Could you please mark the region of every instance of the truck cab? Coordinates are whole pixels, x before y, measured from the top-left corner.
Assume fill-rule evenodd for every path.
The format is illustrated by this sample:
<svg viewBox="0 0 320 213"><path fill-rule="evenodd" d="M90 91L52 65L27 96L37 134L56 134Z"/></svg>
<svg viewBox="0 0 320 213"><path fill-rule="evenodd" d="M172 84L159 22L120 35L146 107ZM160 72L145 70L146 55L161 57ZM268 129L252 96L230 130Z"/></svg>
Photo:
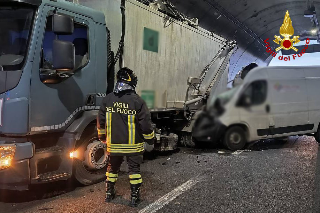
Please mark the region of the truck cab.
<svg viewBox="0 0 320 213"><path fill-rule="evenodd" d="M104 15L92 9L64 1L56 0L5 0L0 2L0 157L0 188L4 188L21 190L27 188L29 184L47 182L67 179L72 175L72 171L75 166L75 175L80 182L88 184L102 180L104 176L103 169L106 163L103 146L97 139L95 128L95 120L102 98L106 95L107 63L107 32ZM86 152L88 158L83 157Z"/></svg>

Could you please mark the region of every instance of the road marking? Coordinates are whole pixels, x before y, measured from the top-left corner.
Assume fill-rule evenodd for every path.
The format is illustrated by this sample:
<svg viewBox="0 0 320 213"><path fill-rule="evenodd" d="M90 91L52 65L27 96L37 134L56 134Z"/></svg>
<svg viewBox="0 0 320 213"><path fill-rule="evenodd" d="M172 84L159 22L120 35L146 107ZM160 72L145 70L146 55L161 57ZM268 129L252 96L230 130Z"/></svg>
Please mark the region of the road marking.
<svg viewBox="0 0 320 213"><path fill-rule="evenodd" d="M168 204L180 195L190 189L199 182L202 180L198 178L193 178L186 182L181 185L162 197L158 199L158 200L139 211L139 213L154 213Z"/></svg>

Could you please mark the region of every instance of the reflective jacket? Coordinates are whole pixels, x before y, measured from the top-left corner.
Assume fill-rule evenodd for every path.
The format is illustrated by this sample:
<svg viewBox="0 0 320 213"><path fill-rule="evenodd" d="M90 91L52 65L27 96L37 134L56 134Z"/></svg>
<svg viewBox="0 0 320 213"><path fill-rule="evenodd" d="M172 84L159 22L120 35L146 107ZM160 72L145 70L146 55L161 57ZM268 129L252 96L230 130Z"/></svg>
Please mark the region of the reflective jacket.
<svg viewBox="0 0 320 213"><path fill-rule="evenodd" d="M111 155L138 155L144 153L144 142L151 144L153 144L154 138L154 132L151 123L151 116L145 102L133 91L125 91L118 93L109 93L103 100L99 112L97 120L97 126L99 138L102 141L107 143L107 152Z"/></svg>

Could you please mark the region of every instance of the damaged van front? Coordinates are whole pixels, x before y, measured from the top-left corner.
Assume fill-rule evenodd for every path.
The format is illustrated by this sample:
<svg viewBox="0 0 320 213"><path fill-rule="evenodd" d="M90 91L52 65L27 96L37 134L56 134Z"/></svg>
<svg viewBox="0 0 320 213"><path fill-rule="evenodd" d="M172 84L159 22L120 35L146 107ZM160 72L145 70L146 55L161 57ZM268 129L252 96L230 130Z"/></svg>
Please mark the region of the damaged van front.
<svg viewBox="0 0 320 213"><path fill-rule="evenodd" d="M225 132L227 128L226 124L223 121L226 120L225 112L228 106L227 106L229 102L237 91L238 91L240 86L238 86L231 89L216 96L211 96L208 101L208 104L205 110L197 113L196 119L192 133L194 139L199 142L218 143L221 139ZM229 116L229 113L226 115Z"/></svg>

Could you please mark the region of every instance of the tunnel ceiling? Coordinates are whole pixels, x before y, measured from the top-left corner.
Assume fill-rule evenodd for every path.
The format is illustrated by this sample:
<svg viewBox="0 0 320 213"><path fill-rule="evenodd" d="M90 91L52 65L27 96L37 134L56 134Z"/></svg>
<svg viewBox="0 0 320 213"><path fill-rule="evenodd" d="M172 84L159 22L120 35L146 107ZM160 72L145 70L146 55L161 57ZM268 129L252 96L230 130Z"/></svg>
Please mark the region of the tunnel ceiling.
<svg viewBox="0 0 320 213"><path fill-rule="evenodd" d="M276 44L272 42L274 35L279 35L279 29L283 22L286 10L288 10L292 21L295 32L295 35L300 35L306 30L310 30L312 27L312 23L309 18L304 18L304 12L307 8L307 1L305 0L300 1L288 0L171 0L178 10L191 17L196 17L199 21L199 25L210 31L211 31L228 39L235 39L244 50L254 55L263 60L270 60L270 54L266 53L263 40L269 38L270 43L275 49ZM317 12L320 11L320 0L313 2Z"/></svg>

